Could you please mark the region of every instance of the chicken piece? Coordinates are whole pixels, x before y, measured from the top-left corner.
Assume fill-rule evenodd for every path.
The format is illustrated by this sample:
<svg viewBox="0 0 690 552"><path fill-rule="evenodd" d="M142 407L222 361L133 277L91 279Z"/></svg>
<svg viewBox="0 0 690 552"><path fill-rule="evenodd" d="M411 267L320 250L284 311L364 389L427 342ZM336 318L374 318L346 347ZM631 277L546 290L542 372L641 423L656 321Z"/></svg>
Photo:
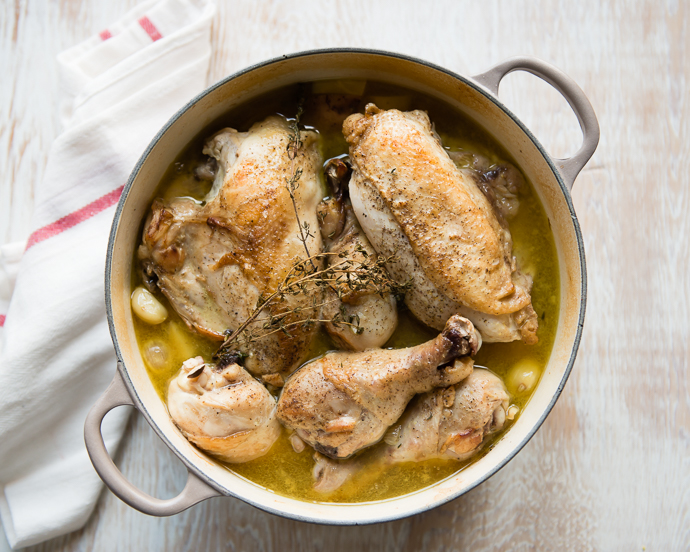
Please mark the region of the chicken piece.
<svg viewBox="0 0 690 552"><path fill-rule="evenodd" d="M500 378L486 369L476 368L460 385L435 390L420 396L402 418L399 426L391 428L393 435L388 439L389 445L386 449L386 455L389 462L421 461L436 458L451 458L459 460L465 460L475 453L487 434L502 429L509 403L509 399L505 386Z"/></svg>
<svg viewBox="0 0 690 552"><path fill-rule="evenodd" d="M259 300L273 293L298 258L306 258L294 207L285 183L294 171L302 170L295 199L300 221L317 228L316 207L324 195L317 175L321 165L316 132L306 131L301 132L302 144L293 163L289 158L287 150L291 135L287 120L279 117L270 117L244 133L227 128L214 135L205 145L204 152L216 159L219 166L212 189L203 203L182 197L165 204L160 200L155 201L145 225L142 242L138 254L147 277L155 282L188 326L211 338L222 340L226 331L237 329L253 312ZM239 352L246 356L244 366L253 374L266 376L277 383L302 362L316 327L292 327L289 335L281 332L240 345ZM270 312L298 308L307 313L314 294L305 293L266 308L248 330L261 329ZM308 248L313 255L321 250L322 240L316 231L306 239Z"/></svg>
<svg viewBox="0 0 690 552"><path fill-rule="evenodd" d="M391 427L384 438L386 445L376 451L375 458L369 458L368 462L379 462L386 465L402 462L417 462L436 458L466 460L479 451L486 435L500 430L504 425L509 398L502 380L488 370L477 368L458 385L432 391L416 397L398 423ZM336 490L363 467L363 462L358 458L340 461L332 460L316 453L313 473L315 490L326 493Z"/></svg>
<svg viewBox="0 0 690 552"><path fill-rule="evenodd" d="M536 343L537 317L531 305L531 279L518 270L512 252L512 240L508 227L502 225L487 199L469 176L458 169L442 147L426 114L420 111L402 112L396 110L382 111L369 103L365 115L355 114L347 118L342 129L350 146L350 156L354 170L350 183L350 194L354 211L371 244L380 255L396 255L396 261L388 266L391 276L399 282L411 281L411 288L406 295L406 303L415 316L428 325L440 329L451 314L459 313L473 321L487 342L521 339L528 343Z"/></svg>
<svg viewBox="0 0 690 552"><path fill-rule="evenodd" d="M471 181L462 175L443 149L426 114L418 111L404 113L396 110L382 111L369 103L365 115L357 114L348 117L344 124L344 133L350 145L350 154L355 170L353 180L374 187L379 193L408 238L423 270L441 292L458 302L490 314L510 314L530 303L530 295L513 281L510 252L512 247L510 236L499 224L488 201Z"/></svg>
<svg viewBox="0 0 690 552"><path fill-rule="evenodd" d="M383 346L394 332L398 321L396 300L391 293L381 293L355 276L348 279L347 284L336 286L340 298L334 289L326 290L323 311L324 320L338 321L338 323L329 322L324 325L331 337L340 348L358 351ZM325 199L319 204L318 215L322 236L330 253L330 265L351 261L358 263L375 263L377 255L367 239L355 217L347 194L347 181L351 172L348 166L341 160L331 160L327 165L325 172L332 191L331 197ZM346 324L355 322L356 326Z"/></svg>
<svg viewBox="0 0 690 552"><path fill-rule="evenodd" d="M245 462L265 455L281 433L281 427L275 416L276 401L263 385L236 363L221 369L205 363L202 357L195 357L184 362L178 375L170 382L168 390L168 408L172 419L187 439L203 450L227 462L234 463Z"/></svg>
<svg viewBox="0 0 690 552"><path fill-rule="evenodd" d="M438 387L445 387L461 381L467 374L461 363L445 365L460 356L474 355L481 345L481 338L469 321L459 316L453 316L441 334L429 342L410 348L394 350L375 349L362 352L332 352L305 365L288 380L278 402L278 418L284 426L295 431L300 438L323 454L332 458L346 458L358 451L379 441L388 427L398 419L413 396Z"/></svg>

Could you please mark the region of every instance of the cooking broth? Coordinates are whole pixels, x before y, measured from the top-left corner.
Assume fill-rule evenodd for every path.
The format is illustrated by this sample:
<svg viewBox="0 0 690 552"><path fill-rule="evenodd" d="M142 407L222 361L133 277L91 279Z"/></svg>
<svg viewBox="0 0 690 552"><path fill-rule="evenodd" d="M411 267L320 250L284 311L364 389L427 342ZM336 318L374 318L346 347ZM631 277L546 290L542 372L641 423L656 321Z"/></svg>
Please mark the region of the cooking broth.
<svg viewBox="0 0 690 552"><path fill-rule="evenodd" d="M481 154L495 163L510 162L518 166L496 142L469 119L438 100L412 91L380 83L359 81L332 81L291 87L254 100L221 118L194 139L167 172L158 189L158 196L167 201L176 197L191 197L199 201L209 192L210 183L194 179L194 168L206 160L201 151L207 137L227 126L246 131L254 123L276 112L291 118L296 113L299 97L305 97L302 123L319 131L324 160L346 153L348 149L339 124L319 116L318 109L327 94L342 94L337 97L340 106L352 112L363 112L364 106L372 101L382 108L419 109L427 111L446 148L450 150L463 149ZM308 445L302 453L294 453L285 431L265 456L243 464L224 464L227 469L279 494L301 500L329 502L358 502L380 500L416 491L450 476L484 455L515 421L507 420L502 430L486 437L480 451L467 461L439 460L385 466L372 462L337 490L329 494L316 493L312 488L312 450ZM518 213L509 223L513 241L513 252L521 269L533 275L532 304L539 317L538 344L529 346L520 341L508 343L485 343L475 358L475 365L486 367L505 380L511 369L528 361L542 373L549 359L556 332L559 308L559 275L556 251L548 219L531 183L527 181L519 195L520 205ZM166 307L171 316L162 324L152 327L133 316L138 343L153 385L164 403L169 382L178 372L183 361L198 355L209 361L219 344L188 329L161 293L156 296ZM385 347L397 348L413 346L435 337L439 332L425 326L403 307L399 313L399 325ZM323 328L314 339L309 355L310 360L336 348ZM534 389L516 396L511 394L511 403L522 411ZM138 269L132 276L133 287L142 284ZM377 445L360 453L366 457L375 455Z"/></svg>

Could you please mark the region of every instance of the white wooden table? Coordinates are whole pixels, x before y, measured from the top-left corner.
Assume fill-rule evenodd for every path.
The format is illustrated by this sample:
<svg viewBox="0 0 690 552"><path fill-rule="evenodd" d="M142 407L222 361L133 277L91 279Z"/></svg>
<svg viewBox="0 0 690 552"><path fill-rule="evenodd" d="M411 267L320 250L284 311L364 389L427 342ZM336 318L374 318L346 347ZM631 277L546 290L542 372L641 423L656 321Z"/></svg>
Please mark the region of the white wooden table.
<svg viewBox="0 0 690 552"><path fill-rule="evenodd" d="M315 550L576 550L690 550L690 398L688 381L690 344L690 4L676 1L617 2L540 0L526 3L450 1L432 2L358 0L349 2L219 0L210 83L255 62L292 51L335 46L369 47L411 54L471 76L517 54L534 55L556 64L582 85L598 115L603 135L598 150L575 184L573 198L586 243L589 284L588 311L580 353L568 385L548 420L522 452L492 479L461 498L434 511L398 522L358 528L335 528L299 523L272 516L232 499L214 499L169 519L150 518L129 508L106 491L85 529L37 546L34 550ZM102 29L136 3L132 0L82 1L17 0L0 6L0 243L27 237L34 186L42 177L50 145L59 132L56 53ZM573 153L580 143L576 120L563 100L538 79L521 74L507 77L500 95L556 157ZM139 415L133 417L117 461L128 479L155 496L171 497L182 488L186 472Z"/></svg>

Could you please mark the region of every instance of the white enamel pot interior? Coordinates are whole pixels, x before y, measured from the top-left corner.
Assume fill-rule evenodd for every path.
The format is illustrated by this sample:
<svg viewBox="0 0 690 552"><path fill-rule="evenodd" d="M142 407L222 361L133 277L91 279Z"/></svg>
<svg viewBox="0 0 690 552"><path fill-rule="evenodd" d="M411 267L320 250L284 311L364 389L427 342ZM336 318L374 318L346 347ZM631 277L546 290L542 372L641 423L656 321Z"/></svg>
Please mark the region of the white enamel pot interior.
<svg viewBox="0 0 690 552"><path fill-rule="evenodd" d="M391 53L363 50L324 50L294 54L253 66L211 87L178 112L157 135L139 161L120 199L111 233L106 271L106 300L111 333L118 358L118 372L112 384L90 412L85 429L86 444L97 472L114 493L133 507L152 515L171 515L209 497L225 495L235 497L268 512L303 521L343 525L366 524L397 519L434 508L465 493L495 473L521 449L544 421L562 390L574 362L580 339L585 309L586 279L583 243L569 194L573 180L595 150L600 133L593 110L584 94L571 79L553 67L533 58L513 58L474 78L462 77L432 64ZM512 155L536 189L553 229L560 270L560 314L553 352L539 385L517 421L483 458L460 472L432 486L405 496L372 503L344 504L310 503L283 497L230 472L190 444L177 429L149 379L137 345L130 306L133 253L140 240L140 228L162 176L187 144L204 128L237 105L257 96L294 83L343 78L376 80L406 87L445 101L481 125ZM123 404L133 404L189 470L188 483L181 495L171 500L158 500L141 492L124 479L106 452L100 432L101 419L110 409ZM496 99L500 79L513 70L530 71L560 90L577 115L584 133L583 146L571 159L554 161L520 121Z"/></svg>

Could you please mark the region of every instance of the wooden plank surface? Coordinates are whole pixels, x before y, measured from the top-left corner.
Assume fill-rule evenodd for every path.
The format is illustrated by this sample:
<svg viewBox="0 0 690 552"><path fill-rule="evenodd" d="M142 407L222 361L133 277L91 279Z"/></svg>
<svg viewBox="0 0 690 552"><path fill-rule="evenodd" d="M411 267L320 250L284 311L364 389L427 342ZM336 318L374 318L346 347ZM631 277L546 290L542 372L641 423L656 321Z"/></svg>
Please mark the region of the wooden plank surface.
<svg viewBox="0 0 690 552"><path fill-rule="evenodd" d="M598 150L575 184L572 196L585 238L589 279L589 300L585 331L576 366L560 400L541 430L515 459L489 481L459 499L436 510L398 522L354 528L316 526L278 518L231 499L214 499L169 519L147 518L105 492L85 529L37 546L31 550L333 550L680 550L690 550L690 391L688 387L690 322L690 12L686 2L618 2L541 0L527 3L447 1L432 2L353 0L348 2L219 0L209 83L262 59L304 49L343 46L379 48L411 54L471 76L517 54L533 55L554 63L575 79L587 93L599 117L603 137ZM56 53L102 29L136 3L132 0L16 1L0 5L0 243L27 237L34 185L42 176L51 142L59 134ZM499 94L556 157L576 151L581 136L573 115L561 97L536 78L520 74L508 76ZM133 417L118 462L129 480L156 496L171 497L183 487L186 472L140 417Z"/></svg>

